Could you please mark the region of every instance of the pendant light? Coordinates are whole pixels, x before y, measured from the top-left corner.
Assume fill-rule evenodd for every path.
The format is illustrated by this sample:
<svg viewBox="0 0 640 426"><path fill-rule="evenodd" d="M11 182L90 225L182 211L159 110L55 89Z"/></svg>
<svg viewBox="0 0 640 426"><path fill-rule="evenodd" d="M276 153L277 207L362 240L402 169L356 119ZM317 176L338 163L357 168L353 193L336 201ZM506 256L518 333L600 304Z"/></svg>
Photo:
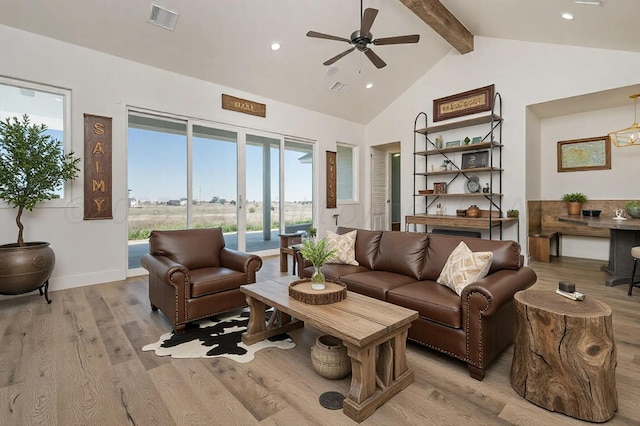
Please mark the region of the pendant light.
<svg viewBox="0 0 640 426"><path fill-rule="evenodd" d="M634 122L632 126L615 132L609 133L609 137L611 141L615 146L620 147L631 146L636 145L640 146L640 126L637 121L637 101L640 96L640 94L630 95L630 98L634 99Z"/></svg>

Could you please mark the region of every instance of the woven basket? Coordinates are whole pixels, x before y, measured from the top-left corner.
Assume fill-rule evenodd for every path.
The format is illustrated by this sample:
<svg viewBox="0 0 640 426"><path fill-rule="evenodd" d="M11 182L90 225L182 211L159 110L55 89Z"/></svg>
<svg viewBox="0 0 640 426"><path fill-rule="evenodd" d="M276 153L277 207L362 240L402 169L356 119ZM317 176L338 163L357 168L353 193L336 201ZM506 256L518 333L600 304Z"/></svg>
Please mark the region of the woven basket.
<svg viewBox="0 0 640 426"><path fill-rule="evenodd" d="M329 379L340 379L351 373L351 361L347 353L347 349L338 338L328 335L322 335L317 338L316 343L311 349L311 357L314 370L320 375Z"/></svg>

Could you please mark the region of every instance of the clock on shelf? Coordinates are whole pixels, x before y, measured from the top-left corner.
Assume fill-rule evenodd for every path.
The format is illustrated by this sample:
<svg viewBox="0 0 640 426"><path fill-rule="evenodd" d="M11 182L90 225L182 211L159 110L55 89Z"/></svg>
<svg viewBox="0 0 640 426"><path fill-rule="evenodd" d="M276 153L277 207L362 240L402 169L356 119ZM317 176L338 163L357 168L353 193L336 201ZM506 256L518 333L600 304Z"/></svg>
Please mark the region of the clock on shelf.
<svg viewBox="0 0 640 426"><path fill-rule="evenodd" d="M470 175L472 176L469 176L465 184L465 186L466 190L470 193L476 193L480 192L481 188L479 180L479 177L474 175Z"/></svg>

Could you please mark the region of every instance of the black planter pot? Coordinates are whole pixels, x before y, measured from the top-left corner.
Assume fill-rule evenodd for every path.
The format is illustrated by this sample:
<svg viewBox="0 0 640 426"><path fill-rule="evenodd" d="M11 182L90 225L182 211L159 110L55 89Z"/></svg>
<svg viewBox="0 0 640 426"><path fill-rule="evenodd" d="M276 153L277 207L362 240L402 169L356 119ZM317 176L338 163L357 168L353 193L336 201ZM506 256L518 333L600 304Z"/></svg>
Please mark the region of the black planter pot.
<svg viewBox="0 0 640 426"><path fill-rule="evenodd" d="M41 295L43 295L48 303L52 303L48 297L48 281L53 271L55 264L55 255L48 242L30 242L21 248L17 243L0 245L0 294L5 295L14 295L26 293L39 289Z"/></svg>

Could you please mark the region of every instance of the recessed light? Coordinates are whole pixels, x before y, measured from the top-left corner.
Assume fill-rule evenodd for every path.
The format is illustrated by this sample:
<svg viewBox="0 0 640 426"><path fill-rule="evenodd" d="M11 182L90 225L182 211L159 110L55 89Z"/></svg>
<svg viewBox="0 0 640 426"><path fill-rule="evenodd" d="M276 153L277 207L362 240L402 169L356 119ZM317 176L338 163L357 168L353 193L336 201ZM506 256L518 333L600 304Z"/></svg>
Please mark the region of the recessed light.
<svg viewBox="0 0 640 426"><path fill-rule="evenodd" d="M280 50L281 46L279 43L275 42L271 44L271 49L274 51Z"/></svg>
<svg viewBox="0 0 640 426"><path fill-rule="evenodd" d="M372 88L373 87L373 83L369 82L370 83L367 83L365 87L368 89Z"/></svg>
<svg viewBox="0 0 640 426"><path fill-rule="evenodd" d="M575 0L574 3L576 4L595 5L601 6L602 5L601 0Z"/></svg>
<svg viewBox="0 0 640 426"><path fill-rule="evenodd" d="M561 17L566 20L573 20L574 18L573 14L566 12L561 14Z"/></svg>

